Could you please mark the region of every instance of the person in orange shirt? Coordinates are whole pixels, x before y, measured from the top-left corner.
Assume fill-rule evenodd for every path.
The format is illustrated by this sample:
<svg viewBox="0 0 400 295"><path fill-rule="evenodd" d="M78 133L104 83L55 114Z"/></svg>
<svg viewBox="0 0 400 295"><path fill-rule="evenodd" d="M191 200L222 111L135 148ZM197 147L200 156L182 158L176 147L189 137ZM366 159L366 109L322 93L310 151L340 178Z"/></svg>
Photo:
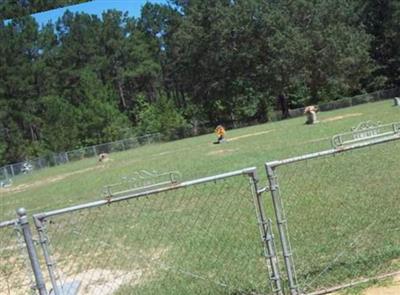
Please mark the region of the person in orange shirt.
<svg viewBox="0 0 400 295"><path fill-rule="evenodd" d="M214 144L218 144L224 142L225 142L225 134L226 132L223 126L222 125L218 125L215 130L215 132L217 136L217 142L214 142Z"/></svg>

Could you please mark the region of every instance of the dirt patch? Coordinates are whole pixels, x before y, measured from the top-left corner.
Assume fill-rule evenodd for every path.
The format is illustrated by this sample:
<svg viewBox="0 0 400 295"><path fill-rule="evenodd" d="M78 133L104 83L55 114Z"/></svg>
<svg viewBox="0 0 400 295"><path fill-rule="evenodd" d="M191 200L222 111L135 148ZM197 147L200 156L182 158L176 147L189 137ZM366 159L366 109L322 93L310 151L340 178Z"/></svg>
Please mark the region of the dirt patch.
<svg viewBox="0 0 400 295"><path fill-rule="evenodd" d="M310 141L301 142L304 143L314 143L324 141L331 139L331 137L322 137L324 138L320 138L309 140Z"/></svg>
<svg viewBox="0 0 400 295"><path fill-rule="evenodd" d="M118 270L96 269L91 269L84 272L78 274L73 277L73 280L67 279L66 282L79 281L80 283L79 290L78 294L94 295L101 294L105 295L112 294L120 288L121 286L129 284L130 285L136 285L140 283L142 274L142 270L130 271L130 272Z"/></svg>
<svg viewBox="0 0 400 295"><path fill-rule="evenodd" d="M364 114L361 113L349 113L351 114L342 115L331 117L330 117L320 120L322 122L330 122L340 120L347 118L360 116Z"/></svg>
<svg viewBox="0 0 400 295"><path fill-rule="evenodd" d="M228 138L228 142L237 140L250 137L255 136L256 136L269 133L273 131L274 130L267 130L265 131L264 131L252 133L247 134L243 135L230 138Z"/></svg>
<svg viewBox="0 0 400 295"><path fill-rule="evenodd" d="M22 295L27 294L29 289L33 282L30 277L30 273L26 266L27 261L21 256L21 252L20 245L11 245L6 247L0 248L0 294L9 295Z"/></svg>
<svg viewBox="0 0 400 295"><path fill-rule="evenodd" d="M188 148L183 148L179 149L167 151L162 152L157 154L159 156L167 155L170 154L177 153L182 151L189 150Z"/></svg>
<svg viewBox="0 0 400 295"><path fill-rule="evenodd" d="M377 277L377 282L381 281L383 282L381 286L376 285L371 287L366 288L361 291L356 291L356 294L365 295L396 295L400 294L400 271L385 275L380 278ZM351 287L348 289L346 288L342 290L328 294L336 295L353 294ZM390 281L382 281L386 277Z"/></svg>
<svg viewBox="0 0 400 295"><path fill-rule="evenodd" d="M147 161L158 159L166 155L169 155L179 153L183 151L189 150L189 148L180 148L182 149L171 150L158 153L151 155L148 157L143 157L131 160L129 160L121 162L118 163L117 166L114 165L113 168L119 167L117 168L128 167L132 165L132 164Z"/></svg>
<svg viewBox="0 0 400 295"><path fill-rule="evenodd" d="M78 263L82 263L82 260L89 259L83 265L73 264L65 264L58 268L62 283L67 285L73 282L79 282L80 283L78 295L95 295L99 294L106 295L111 295L123 286L135 286L141 283L151 280L155 275L163 257L169 249L164 248L154 249L141 252L139 261L133 262L132 268L129 270L113 269L97 267L88 269L83 271L78 269L88 264L92 264L91 259L104 259L104 253L92 253L87 257L80 257L81 261ZM119 245L114 245L116 249L122 249ZM115 251L107 254L105 255L115 255ZM68 275L62 271L68 269Z"/></svg>
<svg viewBox="0 0 400 295"><path fill-rule="evenodd" d="M219 149L221 150L212 151L207 153L207 155L211 156L214 155L223 155L235 152L238 149Z"/></svg>
<svg viewBox="0 0 400 295"><path fill-rule="evenodd" d="M323 138L318 138L305 141L302 141L295 144L293 144L293 146L306 144L319 143L317 142L327 141L325 142L329 143L329 140L333 137L321 137Z"/></svg>
<svg viewBox="0 0 400 295"><path fill-rule="evenodd" d="M90 167L85 169L79 170L72 172L61 174L57 176L48 177L31 183L23 184L6 188L4 188L0 189L1 192L10 194L20 192L26 191L26 190L46 185L57 182L71 176L84 173L90 171L102 168L104 168L104 166L100 165L101 166Z"/></svg>
<svg viewBox="0 0 400 295"><path fill-rule="evenodd" d="M162 260L168 250L167 248L159 248L140 252L141 260L132 263L129 270L115 269L107 268L113 263L103 263L108 266L87 267L89 268L83 271L82 267L93 265L93 259L104 259L104 253L92 253L88 257L76 256L70 256L66 257L60 254L52 256L57 262L57 275L59 279L59 284L64 286L63 290L67 295L79 282L79 287L77 295L109 295L113 294L124 285L129 286L135 286L156 278L158 269L162 266ZM19 250L9 249L12 246L5 248L0 248L0 295L24 295L29 293L30 287L34 284L31 270L27 267L25 258L21 256ZM47 289L52 287L46 272L44 272ZM115 250L107 254L119 255ZM116 249L121 249L119 246L115 245ZM61 262L64 258L66 263ZM129 259L128 255L125 259Z"/></svg>
<svg viewBox="0 0 400 295"><path fill-rule="evenodd" d="M392 278L394 279L393 280L389 286L372 287L365 290L362 294L365 295L396 295L400 294L400 274L399 274Z"/></svg>

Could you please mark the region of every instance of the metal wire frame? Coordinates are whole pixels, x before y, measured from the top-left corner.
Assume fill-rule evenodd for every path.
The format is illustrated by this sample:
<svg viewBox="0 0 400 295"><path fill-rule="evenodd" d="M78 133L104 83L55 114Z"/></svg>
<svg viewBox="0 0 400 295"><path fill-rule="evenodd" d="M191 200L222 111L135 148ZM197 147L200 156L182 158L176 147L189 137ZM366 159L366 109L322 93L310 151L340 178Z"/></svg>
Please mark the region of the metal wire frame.
<svg viewBox="0 0 400 295"><path fill-rule="evenodd" d="M122 196L124 196L130 193L137 193L142 191L146 191L157 188L160 188L177 183L181 176L178 171L171 171L162 173L158 173L155 171L140 170L129 176L122 177L122 181L120 182L107 185L103 188L103 196L107 198Z"/></svg>

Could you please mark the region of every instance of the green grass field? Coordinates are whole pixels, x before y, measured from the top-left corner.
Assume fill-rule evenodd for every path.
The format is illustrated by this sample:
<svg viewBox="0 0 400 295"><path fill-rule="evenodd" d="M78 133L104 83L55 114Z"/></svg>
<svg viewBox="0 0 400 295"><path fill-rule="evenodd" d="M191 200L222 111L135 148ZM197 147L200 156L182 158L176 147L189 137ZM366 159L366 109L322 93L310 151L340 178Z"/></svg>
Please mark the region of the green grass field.
<svg viewBox="0 0 400 295"><path fill-rule="evenodd" d="M90 279L94 281L100 269L109 280L121 282L112 288L98 283L99 288L114 290L118 294L257 294L270 292L255 215L247 178L239 177L222 182L162 194L158 196L52 218L48 231L56 259L64 277L86 279L81 273L90 273ZM343 155L278 168L278 175L288 220L288 224L300 286L308 291L335 285L351 279L382 273L399 268L400 246L399 196L400 182L400 144L397 142L353 152ZM332 135L348 131L360 122L369 120L387 123L400 121L400 109L392 106L392 101L383 101L319 114L320 123L312 126L304 125L304 117L227 131L227 144L214 145L215 135L211 134L177 141L140 147L133 150L111 154L109 162L99 163L93 158L35 172L31 175L15 178L12 188L0 190L0 221L15 218L15 208L24 207L32 214L101 199L104 185L120 182L121 178L143 169L161 172L177 170L185 180L256 166L263 186L267 181L264 166L264 162L329 149ZM273 217L269 195L265 194L266 210L269 217ZM101 292L87 289L86 294ZM114 273L104 273L111 267Z"/></svg>

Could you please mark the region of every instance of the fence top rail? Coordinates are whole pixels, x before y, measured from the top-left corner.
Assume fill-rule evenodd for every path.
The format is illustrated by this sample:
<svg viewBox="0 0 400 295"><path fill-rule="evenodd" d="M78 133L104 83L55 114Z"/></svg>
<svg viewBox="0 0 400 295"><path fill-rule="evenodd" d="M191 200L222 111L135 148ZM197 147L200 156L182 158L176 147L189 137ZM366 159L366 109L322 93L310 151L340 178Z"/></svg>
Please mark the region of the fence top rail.
<svg viewBox="0 0 400 295"><path fill-rule="evenodd" d="M144 191L128 193L123 196L113 197L112 195L102 200L92 202L51 211L39 213L33 215L35 222L39 222L44 219L49 217L63 214L80 210L98 207L114 203L147 196L181 188L183 188L205 183L217 181L236 176L243 175L253 176L256 177L256 167L243 168L245 169L238 170L216 175L187 181L171 183L172 184L159 188L157 188Z"/></svg>
<svg viewBox="0 0 400 295"><path fill-rule="evenodd" d="M14 219L16 220L12 220L0 222L0 228L11 226L13 226L18 223L18 220Z"/></svg>
<svg viewBox="0 0 400 295"><path fill-rule="evenodd" d="M393 141L400 139L400 133L385 137L374 139L366 142L362 142L351 144L352 145L340 146L327 150L308 154L300 156L293 157L285 159L266 162L265 165L268 168L273 168L284 165L316 158L337 154L352 150L363 148L369 146L380 144Z"/></svg>

